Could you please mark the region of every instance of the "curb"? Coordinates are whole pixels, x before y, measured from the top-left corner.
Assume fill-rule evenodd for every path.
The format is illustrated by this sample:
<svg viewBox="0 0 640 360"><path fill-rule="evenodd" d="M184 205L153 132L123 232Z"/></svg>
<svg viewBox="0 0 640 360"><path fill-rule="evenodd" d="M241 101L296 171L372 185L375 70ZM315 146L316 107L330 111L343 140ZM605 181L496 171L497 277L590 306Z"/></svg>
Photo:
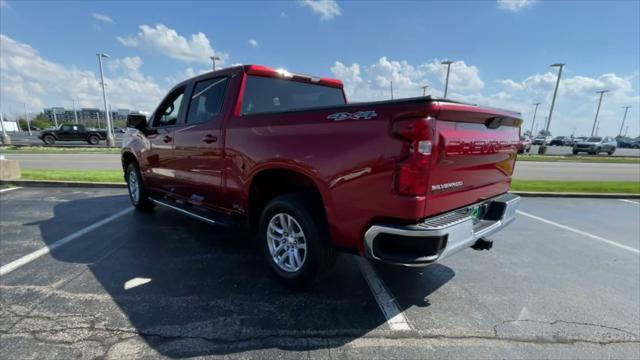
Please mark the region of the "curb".
<svg viewBox="0 0 640 360"><path fill-rule="evenodd" d="M0 185L7 184L24 187L68 187L91 188L126 188L126 183L112 182L94 182L72 181L65 181L43 180L0 180Z"/></svg>
<svg viewBox="0 0 640 360"><path fill-rule="evenodd" d="M640 194L616 193L572 193L550 192L538 192L516 191L511 191L511 193L518 195L522 197L535 197L558 198L607 198L618 199L622 198L627 199L640 199Z"/></svg>
<svg viewBox="0 0 640 360"><path fill-rule="evenodd" d="M38 180L0 180L0 185L7 184L25 187L73 187L96 188L126 188L126 183L114 182L92 182L70 181ZM568 198L587 198L640 199L640 194L616 193L571 193L549 192L538 192L516 191L511 191L511 193L524 197Z"/></svg>

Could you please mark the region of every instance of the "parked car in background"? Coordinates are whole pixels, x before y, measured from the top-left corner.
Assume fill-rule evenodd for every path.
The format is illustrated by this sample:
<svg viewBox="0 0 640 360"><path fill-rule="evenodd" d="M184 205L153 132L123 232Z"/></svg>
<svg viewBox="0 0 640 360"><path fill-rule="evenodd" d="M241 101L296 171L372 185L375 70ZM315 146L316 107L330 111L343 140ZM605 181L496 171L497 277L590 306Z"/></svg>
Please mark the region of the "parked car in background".
<svg viewBox="0 0 640 360"><path fill-rule="evenodd" d="M564 136L558 136L554 138L549 142L550 147L551 146L571 146L572 144L571 138Z"/></svg>
<svg viewBox="0 0 640 360"><path fill-rule="evenodd" d="M553 138L552 136L538 136L534 138L532 142L532 145L540 145L549 144L550 142Z"/></svg>
<svg viewBox="0 0 640 360"><path fill-rule="evenodd" d="M571 145L572 146L578 143L579 142L585 141L588 138L586 137L576 137L571 139L572 140Z"/></svg>
<svg viewBox="0 0 640 360"><path fill-rule="evenodd" d="M45 144L50 145L58 141L85 141L92 145L98 145L101 140L106 140L106 131L102 130L87 129L83 124L63 124L57 129L49 129L41 131L38 138L42 140Z"/></svg>
<svg viewBox="0 0 640 360"><path fill-rule="evenodd" d="M524 152L529 153L531 149L532 143L530 138L521 135L520 140L518 146L518 153L521 154L526 153Z"/></svg>
<svg viewBox="0 0 640 360"><path fill-rule="evenodd" d="M427 266L466 248L490 249L492 242L484 238L514 221L520 198L509 192L522 120L519 113L428 97L347 104L342 82L335 79L295 74L262 66L248 65L231 67L186 80L172 89L148 120L142 115L128 115L128 131L124 135L121 161L132 204L139 210L148 211L156 205L165 206L207 222L218 224L245 224L258 239L266 262L276 276L285 283L296 286L310 286L318 273L332 266L337 250L356 253L378 261L407 266ZM147 221L138 216L131 221Z"/></svg>
<svg viewBox="0 0 640 360"><path fill-rule="evenodd" d="M590 154L595 155L600 153L605 152L609 155L613 155L617 147L617 143L614 138L606 136L604 137L591 137L581 142L576 143L573 147L573 154L575 155L581 152L586 152Z"/></svg>

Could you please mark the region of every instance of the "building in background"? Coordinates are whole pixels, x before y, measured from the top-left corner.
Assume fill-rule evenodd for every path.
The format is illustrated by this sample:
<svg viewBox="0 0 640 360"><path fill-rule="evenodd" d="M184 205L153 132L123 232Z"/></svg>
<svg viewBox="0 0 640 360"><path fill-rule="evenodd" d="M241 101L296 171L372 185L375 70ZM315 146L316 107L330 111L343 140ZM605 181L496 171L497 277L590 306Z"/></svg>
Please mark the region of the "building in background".
<svg viewBox="0 0 640 360"><path fill-rule="evenodd" d="M54 112L57 119L58 124L70 122L75 122L74 110L61 107L52 107L43 109L44 115L48 118L51 123L54 123ZM77 117L79 122L84 123L88 121L95 122L99 120L104 124L105 118L105 112L98 108L81 108L77 110ZM110 114L112 120L117 121L119 120L126 121L127 115L133 112L137 113L139 112L127 109L118 109L116 110L111 110Z"/></svg>

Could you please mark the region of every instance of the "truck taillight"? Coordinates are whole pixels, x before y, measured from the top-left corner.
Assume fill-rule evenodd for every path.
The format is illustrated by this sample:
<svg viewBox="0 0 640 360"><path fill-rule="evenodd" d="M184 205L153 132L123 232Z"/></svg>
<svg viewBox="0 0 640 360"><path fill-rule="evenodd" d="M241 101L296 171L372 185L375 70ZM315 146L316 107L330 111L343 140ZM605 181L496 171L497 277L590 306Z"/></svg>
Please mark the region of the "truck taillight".
<svg viewBox="0 0 640 360"><path fill-rule="evenodd" d="M428 171L431 158L430 157L432 150L432 122L430 118L410 118L396 120L392 126L392 134L407 142L409 151L408 157L397 164L396 171L396 189L398 193L402 195L417 196L426 195L428 188Z"/></svg>

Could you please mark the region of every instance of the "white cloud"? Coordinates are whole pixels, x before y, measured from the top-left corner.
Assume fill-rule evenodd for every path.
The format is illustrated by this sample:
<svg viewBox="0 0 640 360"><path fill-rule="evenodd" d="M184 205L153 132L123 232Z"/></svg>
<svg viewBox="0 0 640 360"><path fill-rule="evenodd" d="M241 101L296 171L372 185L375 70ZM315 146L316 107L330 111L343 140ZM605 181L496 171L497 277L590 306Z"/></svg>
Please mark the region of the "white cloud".
<svg viewBox="0 0 640 360"><path fill-rule="evenodd" d="M552 133L560 135L569 135L576 127L576 135L589 135L597 104L597 90L607 89L612 92L605 94L599 118L601 125L601 134L614 135L618 134L623 111L620 107L628 105L633 106L627 117L627 123L630 127L629 132L637 136L640 125L640 111L632 111L640 107L640 97L634 84L638 84L639 74L626 77L608 73L593 77L579 75L562 77L551 126ZM403 60L393 60L382 56L378 61L370 65L355 64L347 65L337 60L330 70L334 76L344 82L347 95L351 102L385 100L390 98L390 81L393 81L394 98L414 97L422 95L422 86L428 85L427 94L442 96L446 73L446 66L440 64L440 60L436 59L420 64L412 64ZM557 76L556 72L549 72L530 75L522 80L504 79L493 81L488 87L481 77L478 67L460 61L452 64L449 83L448 97L452 99L482 105L504 108L523 113L523 132L530 129L534 102L541 102L536 121L539 130L548 112Z"/></svg>
<svg viewBox="0 0 640 360"><path fill-rule="evenodd" d="M537 0L497 0L497 7L500 9L512 12L518 12L527 7L531 6L537 2Z"/></svg>
<svg viewBox="0 0 640 360"><path fill-rule="evenodd" d="M102 107L101 90L97 71L80 69L74 66L67 67L45 59L31 46L17 41L3 34L0 34L0 95L2 111L21 109L24 103L32 111L41 111L43 107L60 106L70 107L73 99L77 100L80 107ZM153 79L140 71L144 62L138 57L126 57L119 59L110 59L108 63L114 62L108 68L113 70L105 79L109 100L113 108L126 108L150 111L155 107L165 92Z"/></svg>
<svg viewBox="0 0 640 360"><path fill-rule="evenodd" d="M444 83L446 75L446 66L440 64L440 60L436 59L419 65L412 65L403 60L391 60L386 57L381 57L375 64L365 66L355 63L348 66L338 61L331 69L333 74L344 81L346 91L349 98L356 101L379 100L388 99L390 95L391 80L393 82L394 94L395 98L418 96L422 94L422 86L430 86L430 94L442 95L444 88ZM449 82L449 91L477 91L484 89L484 82L480 79L478 68L459 61L452 64Z"/></svg>
<svg viewBox="0 0 640 360"><path fill-rule="evenodd" d="M102 22L107 23L114 23L113 19L110 17L106 15L98 13L92 13L92 16L96 19Z"/></svg>
<svg viewBox="0 0 640 360"><path fill-rule="evenodd" d="M118 37L118 39L124 46L142 49L161 54L171 58L187 62L210 63L209 57L215 55L222 59L217 61L222 64L228 60L228 54L223 52L214 52L209 40L205 34L201 32L191 35L190 40L178 34L176 30L169 28L162 24L158 24L154 27L143 25L139 26L140 31L135 36Z"/></svg>
<svg viewBox="0 0 640 360"><path fill-rule="evenodd" d="M251 47L253 48L257 48L259 45L258 41L254 39L250 39L248 42Z"/></svg>
<svg viewBox="0 0 640 360"><path fill-rule="evenodd" d="M299 2L300 6L307 7L311 9L315 13L320 15L321 20L330 20L337 16L341 16L341 10L339 6L335 0L300 0Z"/></svg>

